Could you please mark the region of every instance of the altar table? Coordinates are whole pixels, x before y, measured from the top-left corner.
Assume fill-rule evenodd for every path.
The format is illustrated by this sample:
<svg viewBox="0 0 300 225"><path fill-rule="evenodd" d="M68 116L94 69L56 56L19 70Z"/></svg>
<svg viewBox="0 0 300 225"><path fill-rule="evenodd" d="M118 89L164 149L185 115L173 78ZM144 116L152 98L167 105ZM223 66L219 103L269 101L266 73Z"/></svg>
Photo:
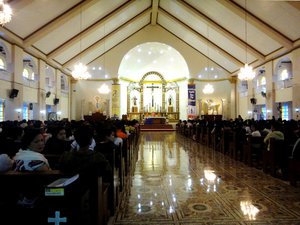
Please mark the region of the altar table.
<svg viewBox="0 0 300 225"><path fill-rule="evenodd" d="M145 117L144 124L165 124L166 122L166 118L164 117L147 117L146 119Z"/></svg>

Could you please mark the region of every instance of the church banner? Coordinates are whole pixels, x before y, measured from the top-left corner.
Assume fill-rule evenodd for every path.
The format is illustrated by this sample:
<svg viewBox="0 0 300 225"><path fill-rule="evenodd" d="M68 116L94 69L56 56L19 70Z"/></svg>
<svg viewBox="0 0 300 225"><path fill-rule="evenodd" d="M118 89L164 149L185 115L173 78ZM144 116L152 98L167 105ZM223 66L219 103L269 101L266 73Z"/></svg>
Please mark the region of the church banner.
<svg viewBox="0 0 300 225"><path fill-rule="evenodd" d="M196 88L195 84L188 84L188 118L195 118L196 116Z"/></svg>
<svg viewBox="0 0 300 225"><path fill-rule="evenodd" d="M112 84L112 116L115 117L120 117L120 84Z"/></svg>

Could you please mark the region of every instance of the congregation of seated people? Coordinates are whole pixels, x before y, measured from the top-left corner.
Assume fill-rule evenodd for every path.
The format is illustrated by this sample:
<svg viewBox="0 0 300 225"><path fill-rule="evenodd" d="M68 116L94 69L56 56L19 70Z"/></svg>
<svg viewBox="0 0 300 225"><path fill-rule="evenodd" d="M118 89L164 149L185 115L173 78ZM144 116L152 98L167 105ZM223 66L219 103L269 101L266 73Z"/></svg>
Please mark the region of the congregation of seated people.
<svg viewBox="0 0 300 225"><path fill-rule="evenodd" d="M113 171L117 165L122 161L121 156L115 154L116 150L122 147L126 142L128 137L138 131L138 121L107 120L94 122L92 121L69 121L65 120L61 121L24 121L8 121L0 122L0 174L8 176L1 178L18 178L15 176L11 177L10 175L21 173L22 174L44 172L50 171L50 177L59 177L60 171L62 175L70 177L77 174L80 176L80 184L92 181L94 176L101 177L102 182L110 186L109 192L112 197L115 188ZM18 195L11 198L15 203L8 203L14 205L25 209L30 208L40 208L41 204L39 200L43 186L28 188L26 184L25 190L21 188ZM4 197L0 195L0 205L7 204L10 200L8 195ZM109 201L109 211L113 213L116 199ZM39 186L42 182L36 182ZM13 187L12 191L16 190Z"/></svg>
<svg viewBox="0 0 300 225"><path fill-rule="evenodd" d="M177 131L193 140L219 151L237 160L251 162L259 169L264 169L261 167L266 166L266 172L268 172L270 165L265 166L264 162L267 157L272 157L272 160L276 160L274 176L287 180L290 175L288 171L288 166L289 160L299 160L300 148L300 140L299 136L300 126L300 122L295 120L286 121L286 120L272 118L271 120L259 120L249 119L245 120L240 116L233 120L208 120L201 118L186 120L182 120L177 123ZM270 139L278 141L276 145L278 149L275 156L269 153L270 149ZM245 151L248 140L252 140L251 145L251 153L248 154L255 154L255 161L248 158L254 156L247 156ZM273 166L272 161L270 166Z"/></svg>

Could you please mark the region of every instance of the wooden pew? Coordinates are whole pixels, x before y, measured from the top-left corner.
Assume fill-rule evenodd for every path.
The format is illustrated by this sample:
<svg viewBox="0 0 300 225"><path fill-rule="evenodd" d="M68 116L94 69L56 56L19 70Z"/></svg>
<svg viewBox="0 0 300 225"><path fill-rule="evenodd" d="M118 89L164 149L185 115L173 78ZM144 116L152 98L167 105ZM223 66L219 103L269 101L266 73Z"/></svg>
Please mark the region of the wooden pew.
<svg viewBox="0 0 300 225"><path fill-rule="evenodd" d="M230 157L236 160L237 158L237 148L238 148L236 136L236 131L234 130L230 130L228 134L229 139L227 140L229 140L228 145L228 153Z"/></svg>
<svg viewBox="0 0 300 225"><path fill-rule="evenodd" d="M116 156L116 151L119 151L116 149L111 149L105 146L104 144L102 148L100 143L99 144L97 150L98 151L104 155L107 160L108 160L113 172L109 180L108 197L109 201L108 203L110 211L110 215L114 215L115 212L118 206L118 202L119 198L118 199L119 187L119 166L117 166L117 164L119 160L118 156Z"/></svg>
<svg viewBox="0 0 300 225"><path fill-rule="evenodd" d="M285 158L284 153L285 149L284 148L284 141L282 140L277 140L274 138L270 138L270 146L268 151L266 146L263 151L263 171L266 172L270 171L270 173L272 176L276 176L276 172L278 169L285 170L285 163L287 163L287 158Z"/></svg>
<svg viewBox="0 0 300 225"><path fill-rule="evenodd" d="M88 180L81 177L80 175L80 184L71 189L75 192L70 198L55 198L50 201L45 196L45 187L57 179L69 177L71 176L55 169L51 171L38 171L22 172L8 171L10 172L0 174L0 209L3 214L2 221L9 221L9 224L20 224L26 222L32 225L38 225L49 224L46 219L50 216L49 213L55 214L55 210L51 212L51 209L58 209L63 206L72 208L66 208L67 211L75 212L71 215L77 215L76 220L69 219L73 223L65 223L68 224L75 224L78 218L77 217L83 212L80 208L84 196L88 193L90 199L88 204L89 208L88 214L90 214L92 219L90 224L97 225L106 223L108 219L106 215L107 205L107 186L102 184L102 178L97 176L91 176ZM33 196L36 198L35 205L20 205L20 195ZM81 189L77 187L87 187Z"/></svg>
<svg viewBox="0 0 300 225"><path fill-rule="evenodd" d="M294 159L290 158L288 162L288 172L289 180L291 185L296 187L297 185L297 179L299 182L300 178L300 159Z"/></svg>
<svg viewBox="0 0 300 225"><path fill-rule="evenodd" d="M251 166L253 166L254 159L255 161L257 166L259 165L262 159L263 150L265 146L264 141L263 143L264 137L254 137L250 135L249 134L246 138L246 140L243 144L243 162L248 165Z"/></svg>

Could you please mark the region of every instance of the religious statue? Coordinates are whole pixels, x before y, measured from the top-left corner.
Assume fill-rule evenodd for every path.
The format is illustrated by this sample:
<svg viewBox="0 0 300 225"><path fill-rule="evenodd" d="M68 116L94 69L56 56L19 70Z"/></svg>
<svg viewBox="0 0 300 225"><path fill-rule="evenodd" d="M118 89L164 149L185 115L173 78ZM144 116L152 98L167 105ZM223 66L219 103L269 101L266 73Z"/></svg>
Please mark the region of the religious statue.
<svg viewBox="0 0 300 225"><path fill-rule="evenodd" d="M135 96L131 99L133 99L133 105L136 106L137 104L137 97Z"/></svg>
<svg viewBox="0 0 300 225"><path fill-rule="evenodd" d="M170 95L168 99L169 106L173 105L172 104L172 96Z"/></svg>
<svg viewBox="0 0 300 225"><path fill-rule="evenodd" d="M95 96L94 98L96 102L95 106L97 111L98 111L100 107L100 102L99 104L100 97L99 96Z"/></svg>

